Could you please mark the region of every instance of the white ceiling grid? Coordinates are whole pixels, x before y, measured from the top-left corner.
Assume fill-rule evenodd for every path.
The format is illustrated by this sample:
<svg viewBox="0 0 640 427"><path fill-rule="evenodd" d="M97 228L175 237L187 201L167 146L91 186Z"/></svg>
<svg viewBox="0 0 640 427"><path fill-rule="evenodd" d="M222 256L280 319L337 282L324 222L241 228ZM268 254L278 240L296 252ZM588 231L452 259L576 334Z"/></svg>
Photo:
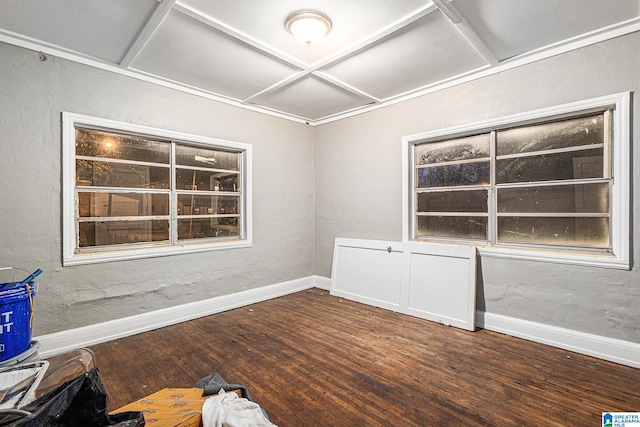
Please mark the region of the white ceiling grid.
<svg viewBox="0 0 640 427"><path fill-rule="evenodd" d="M317 124L341 118L522 63L526 58L539 58L640 29L640 0L368 0L241 0L108 0L3 0L0 16L0 40L76 60L226 102L298 121ZM325 40L309 47L295 40L284 28L285 17L299 9L318 9L332 18L333 28Z"/></svg>

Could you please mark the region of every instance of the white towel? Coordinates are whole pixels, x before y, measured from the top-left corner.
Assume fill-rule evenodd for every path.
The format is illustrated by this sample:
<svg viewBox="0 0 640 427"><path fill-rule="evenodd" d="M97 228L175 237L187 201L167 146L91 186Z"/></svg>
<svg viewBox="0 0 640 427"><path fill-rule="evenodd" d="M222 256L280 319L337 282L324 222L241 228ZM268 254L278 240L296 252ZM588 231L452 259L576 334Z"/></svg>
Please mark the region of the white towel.
<svg viewBox="0 0 640 427"><path fill-rule="evenodd" d="M244 398L240 398L235 392L226 393L222 388L217 394L205 400L202 411L203 427L278 427L265 417L259 405Z"/></svg>

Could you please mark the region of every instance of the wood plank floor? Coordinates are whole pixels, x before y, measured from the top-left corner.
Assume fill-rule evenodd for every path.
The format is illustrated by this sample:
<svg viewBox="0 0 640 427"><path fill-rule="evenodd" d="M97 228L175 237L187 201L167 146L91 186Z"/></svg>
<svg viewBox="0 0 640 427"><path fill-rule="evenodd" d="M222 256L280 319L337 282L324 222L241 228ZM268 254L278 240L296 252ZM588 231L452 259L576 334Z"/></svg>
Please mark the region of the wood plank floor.
<svg viewBox="0 0 640 427"><path fill-rule="evenodd" d="M254 400L267 410L272 421L280 427L327 426L600 426L602 411L640 411L640 370L484 330L469 332L330 296L326 290L313 289L92 347L109 396L111 410L166 387L190 387L202 377L218 371L228 382L246 384Z"/></svg>

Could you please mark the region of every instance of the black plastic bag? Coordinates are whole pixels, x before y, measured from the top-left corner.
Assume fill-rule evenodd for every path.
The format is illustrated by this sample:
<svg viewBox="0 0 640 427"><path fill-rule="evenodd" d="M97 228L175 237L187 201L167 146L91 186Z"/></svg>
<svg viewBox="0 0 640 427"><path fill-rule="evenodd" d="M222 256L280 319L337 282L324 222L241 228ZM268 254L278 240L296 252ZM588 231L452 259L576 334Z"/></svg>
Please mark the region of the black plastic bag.
<svg viewBox="0 0 640 427"><path fill-rule="evenodd" d="M108 415L108 397L97 368L93 368L81 376L64 384L55 390L23 407L17 411L0 412L0 427L104 427L108 426L127 427L140 427L145 425L144 417L142 412L126 412L112 415Z"/></svg>

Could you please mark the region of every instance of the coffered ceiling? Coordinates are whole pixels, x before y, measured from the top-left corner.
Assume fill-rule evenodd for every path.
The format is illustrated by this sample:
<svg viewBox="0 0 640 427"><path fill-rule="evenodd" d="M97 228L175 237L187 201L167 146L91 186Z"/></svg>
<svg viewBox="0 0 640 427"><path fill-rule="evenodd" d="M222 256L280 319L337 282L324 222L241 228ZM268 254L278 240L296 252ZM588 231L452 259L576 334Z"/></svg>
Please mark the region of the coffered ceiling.
<svg viewBox="0 0 640 427"><path fill-rule="evenodd" d="M243 107L311 124L319 124L395 102L640 29L640 0L247 0L3 0L0 9L0 40ZM334 24L332 30L321 43L308 46L294 39L283 26L289 13L302 9L316 9L329 16Z"/></svg>

